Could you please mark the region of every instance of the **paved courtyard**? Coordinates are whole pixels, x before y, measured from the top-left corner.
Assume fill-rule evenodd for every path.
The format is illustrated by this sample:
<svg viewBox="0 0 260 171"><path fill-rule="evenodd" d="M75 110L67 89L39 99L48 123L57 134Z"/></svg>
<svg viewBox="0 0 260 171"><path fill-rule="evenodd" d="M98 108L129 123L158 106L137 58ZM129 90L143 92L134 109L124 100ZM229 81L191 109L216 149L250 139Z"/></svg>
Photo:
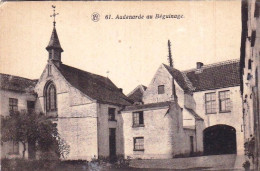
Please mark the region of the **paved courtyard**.
<svg viewBox="0 0 260 171"><path fill-rule="evenodd" d="M159 170L167 169L174 170L243 170L242 165L244 161L244 156L242 155L238 155L233 154L229 155L222 155L202 156L198 157L180 158L173 159L151 160L135 160L131 161L130 166L130 167L137 168L151 168Z"/></svg>

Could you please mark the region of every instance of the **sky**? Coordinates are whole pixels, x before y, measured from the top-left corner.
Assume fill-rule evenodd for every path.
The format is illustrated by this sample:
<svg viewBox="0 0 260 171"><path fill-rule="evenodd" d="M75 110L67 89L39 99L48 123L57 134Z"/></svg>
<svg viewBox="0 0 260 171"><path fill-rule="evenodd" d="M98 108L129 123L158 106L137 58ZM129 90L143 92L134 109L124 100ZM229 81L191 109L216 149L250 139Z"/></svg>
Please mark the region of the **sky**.
<svg viewBox="0 0 260 171"><path fill-rule="evenodd" d="M51 2L47 1L41 2L5 2L0 5L0 73L10 74L32 79L38 79L47 63L48 55L45 49L49 42L53 26L52 10L51 5L56 5L56 10L59 14L56 18L56 27L60 42L63 49L62 58L63 63L83 70L104 76L108 76L119 88L123 88L123 91L126 95L138 85L142 84L148 86L156 71L162 63L168 64L168 47L167 43L170 39L172 46L172 55L174 63L174 67L180 70L184 70L191 69L196 67L196 62L203 62L205 65L232 59L238 59L240 55L241 19L241 2L237 0L235 1L173 1L149 2L145 1L137 2L88 2L76 1ZM181 19L141 19L123 20L115 19L117 15L144 15L144 18L148 15L164 14L183 15ZM98 13L100 17L98 22L94 22L91 17L93 13ZM105 15L111 15L114 19L105 19Z"/></svg>

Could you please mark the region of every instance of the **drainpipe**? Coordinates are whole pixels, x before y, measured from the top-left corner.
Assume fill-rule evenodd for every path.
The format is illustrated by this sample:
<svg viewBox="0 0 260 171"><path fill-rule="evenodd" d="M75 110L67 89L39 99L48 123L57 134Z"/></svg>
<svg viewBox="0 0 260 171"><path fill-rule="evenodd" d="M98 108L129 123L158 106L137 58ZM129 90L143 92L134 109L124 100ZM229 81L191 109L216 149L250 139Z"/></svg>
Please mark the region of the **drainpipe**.
<svg viewBox="0 0 260 171"><path fill-rule="evenodd" d="M196 145L196 152L198 152L197 149L197 126L196 128L197 123L196 125L197 120L195 118L195 135L196 139L195 137Z"/></svg>

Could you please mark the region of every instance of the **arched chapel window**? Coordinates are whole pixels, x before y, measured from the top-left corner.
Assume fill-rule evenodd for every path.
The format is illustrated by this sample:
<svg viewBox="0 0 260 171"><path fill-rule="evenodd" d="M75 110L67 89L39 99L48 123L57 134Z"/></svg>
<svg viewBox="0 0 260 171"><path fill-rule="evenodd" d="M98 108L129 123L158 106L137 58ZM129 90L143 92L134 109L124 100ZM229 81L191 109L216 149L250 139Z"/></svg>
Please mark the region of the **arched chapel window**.
<svg viewBox="0 0 260 171"><path fill-rule="evenodd" d="M46 90L45 95L46 109L47 113L49 111L55 111L57 110L56 95L56 90L55 86L52 82L50 83L46 86L45 92Z"/></svg>

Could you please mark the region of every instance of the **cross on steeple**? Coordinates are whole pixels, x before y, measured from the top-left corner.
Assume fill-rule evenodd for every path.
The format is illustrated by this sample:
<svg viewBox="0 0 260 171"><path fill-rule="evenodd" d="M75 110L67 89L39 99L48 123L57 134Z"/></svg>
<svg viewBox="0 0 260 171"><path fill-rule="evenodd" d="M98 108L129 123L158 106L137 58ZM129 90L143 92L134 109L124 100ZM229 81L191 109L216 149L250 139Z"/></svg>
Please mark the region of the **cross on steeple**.
<svg viewBox="0 0 260 171"><path fill-rule="evenodd" d="M56 24L55 17L60 13L55 13L55 10L56 6L52 5L53 11L53 15L51 15L49 16L54 18L53 24L54 28Z"/></svg>
<svg viewBox="0 0 260 171"><path fill-rule="evenodd" d="M47 47L46 48L47 52L48 50L49 57L48 61L52 61L54 63L58 66L62 63L61 60L61 54L63 51L63 50L60 44L58 36L55 25L56 25L55 17L59 14L54 12L56 11L55 10L56 6L52 5L53 11L53 15L49 16L54 18L53 25L53 29L49 43Z"/></svg>

